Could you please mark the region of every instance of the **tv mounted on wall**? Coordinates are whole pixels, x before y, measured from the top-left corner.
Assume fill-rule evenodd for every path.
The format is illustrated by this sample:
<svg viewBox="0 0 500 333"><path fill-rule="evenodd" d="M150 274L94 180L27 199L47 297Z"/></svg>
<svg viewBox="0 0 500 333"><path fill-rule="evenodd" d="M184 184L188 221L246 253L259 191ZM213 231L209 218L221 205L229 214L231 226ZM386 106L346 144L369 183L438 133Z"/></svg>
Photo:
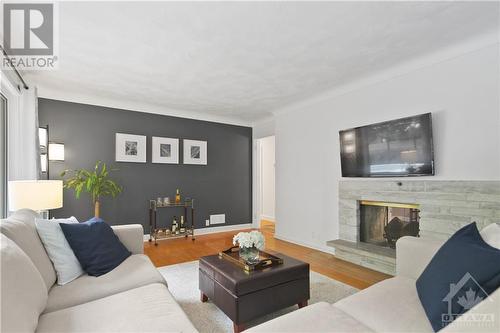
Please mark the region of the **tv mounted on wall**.
<svg viewBox="0 0 500 333"><path fill-rule="evenodd" d="M342 177L389 177L434 175L434 162L431 113L418 115L340 131Z"/></svg>

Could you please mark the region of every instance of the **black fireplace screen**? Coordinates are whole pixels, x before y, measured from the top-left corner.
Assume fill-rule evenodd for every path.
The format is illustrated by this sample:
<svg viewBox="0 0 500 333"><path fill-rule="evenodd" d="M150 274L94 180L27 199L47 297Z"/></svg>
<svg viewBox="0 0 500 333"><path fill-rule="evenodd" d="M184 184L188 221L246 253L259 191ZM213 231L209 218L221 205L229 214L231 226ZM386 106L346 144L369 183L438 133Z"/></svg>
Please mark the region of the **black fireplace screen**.
<svg viewBox="0 0 500 333"><path fill-rule="evenodd" d="M406 236L419 236L419 212L418 205L410 204L388 203L365 201L360 201L360 241L386 247L395 248L396 241L401 237Z"/></svg>

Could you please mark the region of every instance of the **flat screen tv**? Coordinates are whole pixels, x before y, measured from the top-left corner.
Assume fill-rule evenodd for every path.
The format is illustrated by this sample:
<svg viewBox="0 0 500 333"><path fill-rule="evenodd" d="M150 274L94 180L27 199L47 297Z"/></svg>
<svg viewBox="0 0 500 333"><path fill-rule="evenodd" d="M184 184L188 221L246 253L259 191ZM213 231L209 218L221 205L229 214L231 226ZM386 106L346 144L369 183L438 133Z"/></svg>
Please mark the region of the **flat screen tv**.
<svg viewBox="0 0 500 333"><path fill-rule="evenodd" d="M434 175L434 162L431 113L424 114L340 131L341 166L343 177L389 177Z"/></svg>

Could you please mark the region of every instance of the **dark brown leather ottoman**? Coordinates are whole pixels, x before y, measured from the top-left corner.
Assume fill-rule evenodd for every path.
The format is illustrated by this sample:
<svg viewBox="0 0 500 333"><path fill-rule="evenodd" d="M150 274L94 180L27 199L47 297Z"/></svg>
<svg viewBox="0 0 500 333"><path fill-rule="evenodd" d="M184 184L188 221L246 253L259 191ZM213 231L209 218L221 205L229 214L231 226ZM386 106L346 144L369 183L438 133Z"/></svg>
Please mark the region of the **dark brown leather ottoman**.
<svg viewBox="0 0 500 333"><path fill-rule="evenodd" d="M309 264L281 254L274 254L284 259L283 264L262 270L247 273L240 267L216 255L202 257L199 262L199 288L201 292L201 301L205 302L209 299L223 311L234 322L234 331L239 332L244 329L244 325L250 321L259 317L289 306L296 304L300 307L306 306L310 297L309 280Z"/></svg>

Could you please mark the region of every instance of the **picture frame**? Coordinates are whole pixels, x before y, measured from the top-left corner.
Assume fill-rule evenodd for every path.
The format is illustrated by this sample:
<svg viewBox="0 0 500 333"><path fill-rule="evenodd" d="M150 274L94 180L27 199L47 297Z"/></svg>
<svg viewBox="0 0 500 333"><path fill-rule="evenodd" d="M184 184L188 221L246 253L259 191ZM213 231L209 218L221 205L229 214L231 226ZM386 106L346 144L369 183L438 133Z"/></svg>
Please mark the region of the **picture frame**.
<svg viewBox="0 0 500 333"><path fill-rule="evenodd" d="M121 133L115 133L115 162L121 162L146 163L146 136Z"/></svg>
<svg viewBox="0 0 500 333"><path fill-rule="evenodd" d="M173 138L162 137L158 137L152 136L152 163L171 164L179 164L179 139Z"/></svg>
<svg viewBox="0 0 500 333"><path fill-rule="evenodd" d="M207 165L207 141L194 140L184 139L183 142L183 164L202 165Z"/></svg>

